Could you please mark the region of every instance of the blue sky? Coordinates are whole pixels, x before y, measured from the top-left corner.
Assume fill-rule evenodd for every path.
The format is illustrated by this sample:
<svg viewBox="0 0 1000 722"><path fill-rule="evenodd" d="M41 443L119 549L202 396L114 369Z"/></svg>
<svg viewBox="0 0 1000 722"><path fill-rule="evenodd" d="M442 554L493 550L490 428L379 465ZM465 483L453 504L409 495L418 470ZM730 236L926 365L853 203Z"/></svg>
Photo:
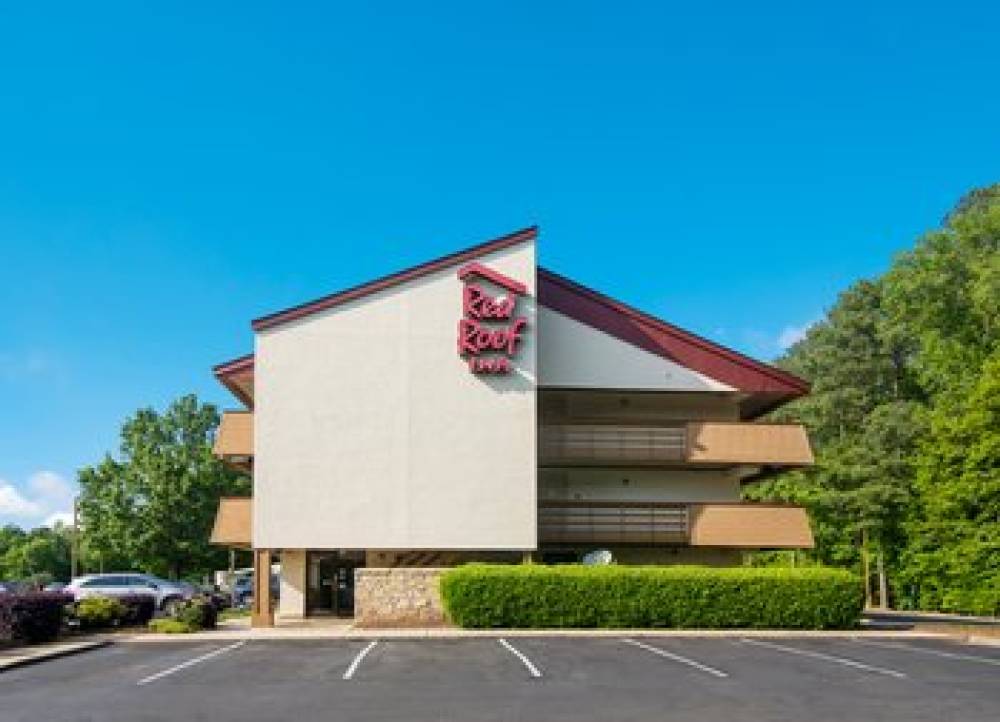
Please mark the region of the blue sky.
<svg viewBox="0 0 1000 722"><path fill-rule="evenodd" d="M1000 63L995 34L1000 12L996 3L786 3L589 3L577 2L211 4L11 3L0 10L0 519L30 526L69 509L76 469L116 449L119 421L143 404L159 407L187 391L230 408L236 404L213 380L209 367L252 348L248 321L254 317L532 223L540 223L542 264L752 355L770 359L857 278L877 274L971 187L1000 179Z"/></svg>

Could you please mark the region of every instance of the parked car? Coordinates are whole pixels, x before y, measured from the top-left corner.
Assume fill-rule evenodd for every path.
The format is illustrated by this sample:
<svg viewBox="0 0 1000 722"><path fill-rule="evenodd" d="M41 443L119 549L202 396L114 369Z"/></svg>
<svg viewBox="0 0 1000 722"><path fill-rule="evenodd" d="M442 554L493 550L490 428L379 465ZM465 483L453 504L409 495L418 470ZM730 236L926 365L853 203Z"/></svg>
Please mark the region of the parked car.
<svg viewBox="0 0 1000 722"><path fill-rule="evenodd" d="M234 608L245 608L249 606L252 599L253 591L253 581L252 576L239 576L234 582L231 594L231 603Z"/></svg>
<svg viewBox="0 0 1000 722"><path fill-rule="evenodd" d="M136 573L113 573L109 574L91 574L75 578L65 587L64 591L73 595L75 600L97 595L116 597L134 594L147 594L154 597L157 609L171 614L179 603L193 598L198 593L194 586L184 582L169 581L148 574Z"/></svg>
<svg viewBox="0 0 1000 722"><path fill-rule="evenodd" d="M231 603L233 608L247 608L252 605L253 597L253 575L239 575L234 582L231 593ZM277 575L272 574L270 580L270 589L272 601L278 598L279 581Z"/></svg>

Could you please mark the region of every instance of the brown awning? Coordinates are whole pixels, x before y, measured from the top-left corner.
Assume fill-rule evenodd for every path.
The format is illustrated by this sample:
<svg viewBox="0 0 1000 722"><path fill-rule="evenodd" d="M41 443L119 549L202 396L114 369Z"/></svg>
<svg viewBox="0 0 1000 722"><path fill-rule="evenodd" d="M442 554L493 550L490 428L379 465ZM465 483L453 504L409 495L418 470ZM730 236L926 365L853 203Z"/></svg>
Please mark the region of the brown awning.
<svg viewBox="0 0 1000 722"><path fill-rule="evenodd" d="M789 505L742 503L726 504L692 504L690 508L690 545L696 546L731 547L759 549L804 548L813 548L815 544L805 509L799 506Z"/></svg>
<svg viewBox="0 0 1000 722"><path fill-rule="evenodd" d="M252 547L252 497L224 497L220 499L215 521L209 543L222 545L244 547Z"/></svg>
<svg viewBox="0 0 1000 722"><path fill-rule="evenodd" d="M216 434L213 446L213 454L229 464L245 470L252 466L253 450L253 413L248 411L225 411L222 416L221 422Z"/></svg>
<svg viewBox="0 0 1000 722"><path fill-rule="evenodd" d="M706 422L688 423L687 460L693 463L722 463L759 464L771 466L797 466L812 465L814 458L804 426L797 424L773 424Z"/></svg>

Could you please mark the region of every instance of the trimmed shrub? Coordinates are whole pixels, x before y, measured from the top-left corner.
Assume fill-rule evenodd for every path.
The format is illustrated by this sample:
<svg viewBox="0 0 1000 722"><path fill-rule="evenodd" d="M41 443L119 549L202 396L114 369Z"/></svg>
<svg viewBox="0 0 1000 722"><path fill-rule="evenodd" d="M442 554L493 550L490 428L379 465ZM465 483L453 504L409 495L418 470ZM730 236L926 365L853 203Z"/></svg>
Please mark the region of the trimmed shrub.
<svg viewBox="0 0 1000 722"><path fill-rule="evenodd" d="M118 623L125 614L127 609L117 599L99 595L94 595L82 599L75 604L75 615L83 629L96 629L108 627Z"/></svg>
<svg viewBox="0 0 1000 722"><path fill-rule="evenodd" d="M72 603L72 596L56 592L36 592L20 594L7 594L0 596L0 642L7 641L34 643L49 641L57 637L62 626L65 607Z"/></svg>
<svg viewBox="0 0 1000 722"><path fill-rule="evenodd" d="M745 568L601 566L589 567L576 565L554 566L535 565L513 566L471 564L450 570L442 576L440 590L443 604L451 620L465 628L557 628L561 627L646 628L759 628L824 629L853 628L858 626L863 606L863 590L859 578L843 570L824 568Z"/></svg>
<svg viewBox="0 0 1000 722"><path fill-rule="evenodd" d="M174 634L189 633L198 631L198 628L174 618L159 618L149 622L149 629L153 632L157 633Z"/></svg>
<svg viewBox="0 0 1000 722"><path fill-rule="evenodd" d="M77 602L70 610L82 629L98 629L116 626L146 625L155 613L155 598L150 595L140 594L129 594L116 597L97 595L86 597Z"/></svg>
<svg viewBox="0 0 1000 722"><path fill-rule="evenodd" d="M218 612L210 601L200 598L195 598L184 603L178 607L173 617L174 619L195 629L215 629L217 624Z"/></svg>

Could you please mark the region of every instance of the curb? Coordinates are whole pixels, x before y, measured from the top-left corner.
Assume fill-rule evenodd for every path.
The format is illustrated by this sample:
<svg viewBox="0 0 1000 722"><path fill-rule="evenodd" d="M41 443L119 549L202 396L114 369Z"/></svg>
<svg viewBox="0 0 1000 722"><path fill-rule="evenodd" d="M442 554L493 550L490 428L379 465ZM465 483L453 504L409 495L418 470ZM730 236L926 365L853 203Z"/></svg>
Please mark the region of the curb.
<svg viewBox="0 0 1000 722"><path fill-rule="evenodd" d="M652 629L601 629L557 630L499 629L479 630L392 628L371 628L338 631L294 630L255 632L249 630L204 632L180 635L148 634L135 635L125 640L130 643L233 641L326 641L349 640L435 640L513 638L599 638L641 637L650 638L752 638L791 639L795 638L838 639L868 638L877 639L941 639L950 636L942 633L912 631L858 630L834 631L786 630L674 630Z"/></svg>
<svg viewBox="0 0 1000 722"><path fill-rule="evenodd" d="M86 652L112 645L114 641L107 639L102 639L68 644L48 650L39 650L35 653L31 653L8 660L0 660L0 674L7 671L24 667L50 660Z"/></svg>

